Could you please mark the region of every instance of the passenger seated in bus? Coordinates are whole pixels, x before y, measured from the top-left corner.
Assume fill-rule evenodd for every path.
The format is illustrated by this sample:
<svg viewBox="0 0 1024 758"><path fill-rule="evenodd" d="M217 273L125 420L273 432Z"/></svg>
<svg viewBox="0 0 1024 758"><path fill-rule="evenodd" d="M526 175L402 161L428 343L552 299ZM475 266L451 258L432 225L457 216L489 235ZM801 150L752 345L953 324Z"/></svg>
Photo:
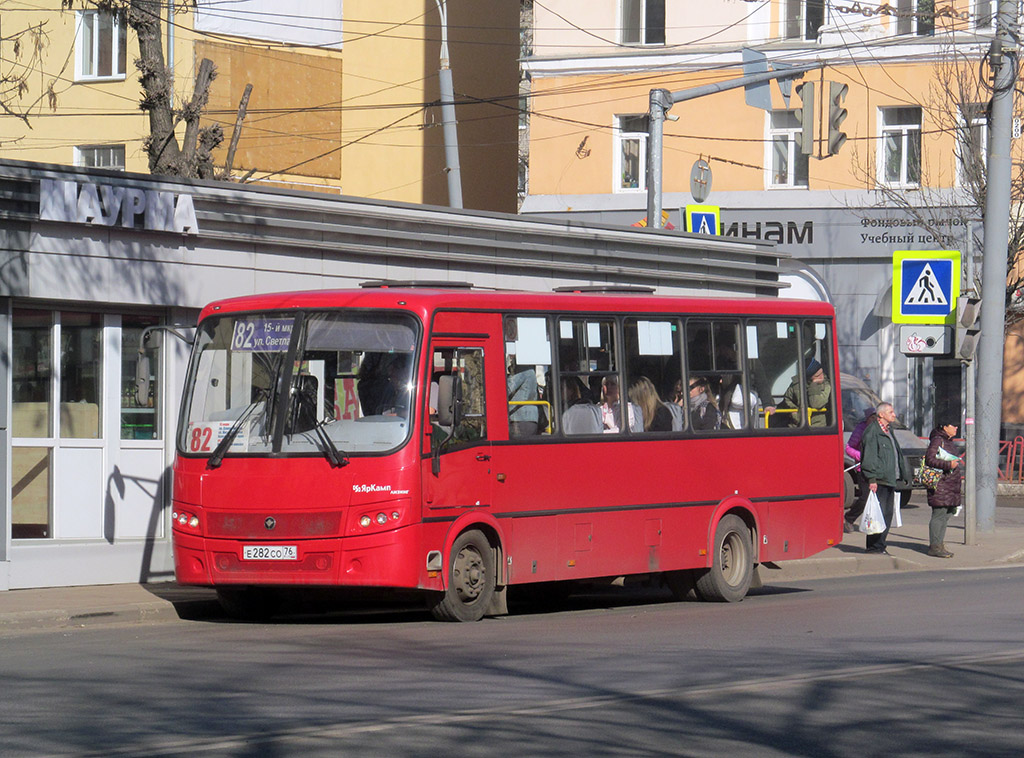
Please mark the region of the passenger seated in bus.
<svg viewBox="0 0 1024 758"><path fill-rule="evenodd" d="M672 413L663 404L652 382L646 377L640 376L631 385L629 391L630 400L636 403L641 409L644 421L644 431L651 432L668 432L673 430L673 420Z"/></svg>
<svg viewBox="0 0 1024 758"><path fill-rule="evenodd" d="M589 393L577 377L567 377L562 379L562 392L565 409L562 415L562 428L565 435L598 434L602 433L603 427L601 412L597 405L590 401Z"/></svg>
<svg viewBox="0 0 1024 758"><path fill-rule="evenodd" d="M688 401L691 427L695 430L712 430L719 429L721 425L721 415L709 391L708 380L703 377L695 377L690 380L688 394Z"/></svg>
<svg viewBox="0 0 1024 758"><path fill-rule="evenodd" d="M607 376L602 379L601 389L602 399L600 407L604 429L605 433L618 433L620 418L620 397L618 380L617 376ZM628 424L631 432L638 432L643 430L643 417L640 407L633 403L627 402Z"/></svg>
<svg viewBox="0 0 1024 758"><path fill-rule="evenodd" d="M507 385L508 399L509 433L511 438L538 435L539 409L537 405L521 405L517 403L538 401L538 386L535 366L518 366L514 356L508 356Z"/></svg>
<svg viewBox="0 0 1024 758"><path fill-rule="evenodd" d="M823 427L828 425L828 412L832 389L831 385L825 376L824 370L818 360L811 358L805 369L807 403L808 405L809 426ZM800 409L800 378L795 378L785 393L783 407ZM789 426L800 426L802 423L798 413L791 413L792 418L788 420Z"/></svg>

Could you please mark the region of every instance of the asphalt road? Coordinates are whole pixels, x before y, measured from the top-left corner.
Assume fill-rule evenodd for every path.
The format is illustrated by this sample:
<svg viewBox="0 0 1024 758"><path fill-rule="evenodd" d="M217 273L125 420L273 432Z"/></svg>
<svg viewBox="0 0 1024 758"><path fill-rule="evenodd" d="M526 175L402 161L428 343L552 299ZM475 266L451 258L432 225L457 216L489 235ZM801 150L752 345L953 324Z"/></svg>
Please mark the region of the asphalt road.
<svg viewBox="0 0 1024 758"><path fill-rule="evenodd" d="M524 612L475 624L441 624L416 611L346 613L259 624L198 620L16 634L0 639L0 756L497 756L893 756L1019 756L1024 750L1024 567L979 571L918 572L802 582L763 590L734 605L668 602L663 591L601 591L570 601L571 610L556 613Z"/></svg>

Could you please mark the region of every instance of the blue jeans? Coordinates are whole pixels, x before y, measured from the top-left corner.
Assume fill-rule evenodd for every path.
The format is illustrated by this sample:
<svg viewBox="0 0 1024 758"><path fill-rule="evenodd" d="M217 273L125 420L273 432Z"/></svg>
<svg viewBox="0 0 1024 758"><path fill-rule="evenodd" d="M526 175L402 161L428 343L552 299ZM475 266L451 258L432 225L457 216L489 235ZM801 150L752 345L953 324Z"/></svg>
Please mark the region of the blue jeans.
<svg viewBox="0 0 1024 758"><path fill-rule="evenodd" d="M895 487L878 483L876 493L886 526L882 533L866 535L866 550L879 552L886 549L886 539L889 533L894 511L894 505Z"/></svg>

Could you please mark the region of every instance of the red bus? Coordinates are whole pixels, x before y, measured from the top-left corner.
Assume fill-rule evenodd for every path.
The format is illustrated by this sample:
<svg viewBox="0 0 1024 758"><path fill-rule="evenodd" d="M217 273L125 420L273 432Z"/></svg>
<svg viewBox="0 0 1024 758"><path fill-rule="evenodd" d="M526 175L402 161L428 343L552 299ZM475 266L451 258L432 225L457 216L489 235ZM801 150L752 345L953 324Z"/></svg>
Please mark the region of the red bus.
<svg viewBox="0 0 1024 758"><path fill-rule="evenodd" d="M842 540L842 445L833 307L824 303L775 299L669 298L640 291L490 292L453 285L379 284L361 289L260 295L215 302L201 312L187 378L174 464L173 537L177 581L215 587L227 612L240 615L268 612L274 598L297 586L395 588L421 591L437 619L472 620L507 611L507 589L514 585L561 590L575 581L642 576L664 580L675 595L733 602L746 596L756 564L809 556Z"/></svg>

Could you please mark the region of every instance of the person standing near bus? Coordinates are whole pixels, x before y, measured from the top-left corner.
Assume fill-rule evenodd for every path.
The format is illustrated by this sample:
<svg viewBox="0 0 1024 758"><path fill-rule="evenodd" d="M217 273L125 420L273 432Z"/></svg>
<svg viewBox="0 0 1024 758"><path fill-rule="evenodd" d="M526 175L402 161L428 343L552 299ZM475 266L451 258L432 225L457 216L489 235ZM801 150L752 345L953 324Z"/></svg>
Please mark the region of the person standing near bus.
<svg viewBox="0 0 1024 758"><path fill-rule="evenodd" d="M892 425L898 418L891 403L881 402L876 409L875 422L866 426L861 442L861 470L869 485L869 490L877 495L886 526L882 533L866 535L866 552L887 555L886 542L894 512L894 500L897 489L909 488L910 469L897 440Z"/></svg>
<svg viewBox="0 0 1024 758"><path fill-rule="evenodd" d="M934 489L928 489L927 499L932 512L929 524L929 547L927 554L933 557L950 558L954 555L944 546L944 537L949 517L961 503L961 475L960 460L953 441L959 426L954 423L944 423L932 430L924 461L925 465L945 472ZM941 419L949 422L953 419Z"/></svg>
<svg viewBox="0 0 1024 758"><path fill-rule="evenodd" d="M856 464L850 473L858 493L858 497L845 514L844 525L844 532L851 533L856 531L855 521L862 515L866 501L868 489L867 483L861 470L860 462L862 457L861 444L864 432L868 425L875 422L875 410L871 409L866 412L864 417L854 428L845 446L845 452Z"/></svg>

